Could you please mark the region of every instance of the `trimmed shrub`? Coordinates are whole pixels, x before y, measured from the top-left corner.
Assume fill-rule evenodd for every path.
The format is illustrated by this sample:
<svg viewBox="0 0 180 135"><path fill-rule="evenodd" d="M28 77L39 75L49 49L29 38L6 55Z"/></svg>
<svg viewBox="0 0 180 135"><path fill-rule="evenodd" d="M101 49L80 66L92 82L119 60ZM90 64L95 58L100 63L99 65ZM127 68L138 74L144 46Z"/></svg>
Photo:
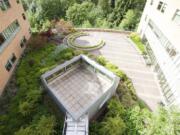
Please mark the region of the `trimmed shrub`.
<svg viewBox="0 0 180 135"><path fill-rule="evenodd" d="M102 56L98 56L96 60L98 63L104 66L107 64L107 60Z"/></svg>
<svg viewBox="0 0 180 135"><path fill-rule="evenodd" d="M135 33L131 33L130 36L130 38L135 44L142 54L145 55L147 54L145 46L142 42L140 36L139 35Z"/></svg>

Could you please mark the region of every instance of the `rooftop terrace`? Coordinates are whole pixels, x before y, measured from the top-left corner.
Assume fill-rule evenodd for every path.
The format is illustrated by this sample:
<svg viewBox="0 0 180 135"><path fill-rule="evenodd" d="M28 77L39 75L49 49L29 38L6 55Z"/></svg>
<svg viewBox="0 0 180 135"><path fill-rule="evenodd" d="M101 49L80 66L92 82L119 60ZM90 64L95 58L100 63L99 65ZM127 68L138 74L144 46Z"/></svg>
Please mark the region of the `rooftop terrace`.
<svg viewBox="0 0 180 135"><path fill-rule="evenodd" d="M95 110L98 108L103 107L100 105L106 102L111 96L115 91L114 83L116 82L118 85L119 79L115 75L104 68L102 66L95 64L95 62L90 60L85 56L78 56L67 62L62 65L60 65L51 71L45 73L42 77L45 83L48 90L53 97L57 102L57 104L60 104L61 108L63 108L65 112L67 112L76 120L80 118L83 114L89 113L89 110ZM96 109L92 109L93 107L94 105ZM87 59L88 61L84 60Z"/></svg>

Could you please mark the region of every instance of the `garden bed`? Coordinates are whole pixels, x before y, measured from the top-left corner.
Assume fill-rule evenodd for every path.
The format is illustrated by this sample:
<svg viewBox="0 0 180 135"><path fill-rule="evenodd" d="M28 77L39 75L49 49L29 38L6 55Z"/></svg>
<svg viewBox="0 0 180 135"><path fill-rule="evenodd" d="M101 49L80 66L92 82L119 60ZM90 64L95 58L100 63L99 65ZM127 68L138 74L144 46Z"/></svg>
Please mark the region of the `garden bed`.
<svg viewBox="0 0 180 135"><path fill-rule="evenodd" d="M97 43L98 44L92 45L83 45L75 43L75 40L80 37L83 36L87 36L90 34L81 32L77 32L72 34L71 34L66 37L67 42L68 46L73 48L83 50L90 51L98 49L104 46L105 44L106 43L102 40Z"/></svg>

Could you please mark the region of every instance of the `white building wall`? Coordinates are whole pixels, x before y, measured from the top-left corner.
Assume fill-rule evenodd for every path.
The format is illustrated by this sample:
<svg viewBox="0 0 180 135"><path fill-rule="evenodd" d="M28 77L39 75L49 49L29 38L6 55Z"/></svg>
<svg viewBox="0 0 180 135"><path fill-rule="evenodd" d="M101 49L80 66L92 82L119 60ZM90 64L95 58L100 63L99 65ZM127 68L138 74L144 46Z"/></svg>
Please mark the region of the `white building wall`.
<svg viewBox="0 0 180 135"><path fill-rule="evenodd" d="M140 23L138 29L138 34L139 32L142 38L145 36L146 37L151 48L156 58L157 62L163 73L171 90L172 91L169 91L173 93L173 97L175 100L167 102L168 105L176 104L180 105L180 24L177 23L173 21L173 18L177 9L179 9L180 11L180 0L147 0L147 1ZM174 57L172 59L168 53L165 48L152 30L152 28L148 26L148 24L149 20L153 20L152 21L158 28L173 46L176 50L179 53ZM160 1L166 3L166 8L164 13L160 12L157 8ZM165 93L162 89L162 93L167 96L169 92ZM151 2L153 2L152 6Z"/></svg>

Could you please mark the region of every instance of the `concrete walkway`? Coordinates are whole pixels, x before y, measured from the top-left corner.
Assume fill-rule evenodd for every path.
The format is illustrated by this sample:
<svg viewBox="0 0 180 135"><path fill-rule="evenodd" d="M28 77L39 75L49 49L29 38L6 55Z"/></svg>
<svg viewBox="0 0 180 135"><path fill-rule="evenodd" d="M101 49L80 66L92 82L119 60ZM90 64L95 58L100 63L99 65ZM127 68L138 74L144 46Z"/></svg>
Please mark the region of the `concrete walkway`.
<svg viewBox="0 0 180 135"><path fill-rule="evenodd" d="M158 104L161 100L161 98L160 89L156 79L155 74L150 68L145 65L143 57L141 56L135 48L128 40L126 36L127 35L117 33L99 32L87 32L90 33L90 36L83 37L83 41L85 40L88 42L92 41L96 43L97 42L102 39L106 42L105 46L99 50L92 52L93 53L98 55L102 55L115 64L129 76L132 80L138 96L153 110L157 109ZM78 43L82 39L77 39L79 40Z"/></svg>

